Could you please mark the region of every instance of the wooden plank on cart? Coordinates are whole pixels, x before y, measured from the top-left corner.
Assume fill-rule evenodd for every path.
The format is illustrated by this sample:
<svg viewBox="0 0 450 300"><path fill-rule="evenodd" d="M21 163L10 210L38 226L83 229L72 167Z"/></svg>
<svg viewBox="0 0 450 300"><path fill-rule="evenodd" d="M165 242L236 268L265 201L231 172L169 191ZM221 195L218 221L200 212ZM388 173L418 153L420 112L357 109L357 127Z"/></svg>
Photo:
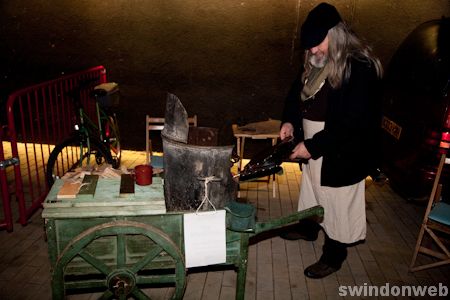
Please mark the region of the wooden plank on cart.
<svg viewBox="0 0 450 300"><path fill-rule="evenodd" d="M99 178L97 183L95 192L93 196L78 195L73 199L58 199L57 194L65 182L60 179L56 180L45 200L43 204L44 210L42 214L44 218L48 217L52 218L59 217L69 218L80 217L84 218L89 217L129 216L146 214L150 215L166 213L165 203L162 179L158 177L153 177L153 184L146 186L141 186L134 184L134 194L129 194L125 196L120 196L120 190L121 182L119 178Z"/></svg>
<svg viewBox="0 0 450 300"><path fill-rule="evenodd" d="M74 199L76 198L80 188L81 184L82 183L78 182L65 181L57 194L57 199Z"/></svg>
<svg viewBox="0 0 450 300"><path fill-rule="evenodd" d="M134 180L131 174L121 174L120 191L119 193L120 197L126 197L130 195L135 193L134 184L135 186Z"/></svg>
<svg viewBox="0 0 450 300"><path fill-rule="evenodd" d="M97 175L85 175L78 194L78 198L93 198L96 191L97 184L99 176Z"/></svg>

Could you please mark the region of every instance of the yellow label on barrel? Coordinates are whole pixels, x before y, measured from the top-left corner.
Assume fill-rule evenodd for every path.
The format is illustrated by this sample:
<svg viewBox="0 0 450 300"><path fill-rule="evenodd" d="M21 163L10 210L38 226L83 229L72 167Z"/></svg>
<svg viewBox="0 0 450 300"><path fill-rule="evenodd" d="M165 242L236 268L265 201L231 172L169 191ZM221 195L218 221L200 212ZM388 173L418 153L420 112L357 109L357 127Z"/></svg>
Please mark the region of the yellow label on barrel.
<svg viewBox="0 0 450 300"><path fill-rule="evenodd" d="M402 127L397 124L396 123L385 116L383 116L382 121L382 128L391 135L398 140L399 140L401 135Z"/></svg>

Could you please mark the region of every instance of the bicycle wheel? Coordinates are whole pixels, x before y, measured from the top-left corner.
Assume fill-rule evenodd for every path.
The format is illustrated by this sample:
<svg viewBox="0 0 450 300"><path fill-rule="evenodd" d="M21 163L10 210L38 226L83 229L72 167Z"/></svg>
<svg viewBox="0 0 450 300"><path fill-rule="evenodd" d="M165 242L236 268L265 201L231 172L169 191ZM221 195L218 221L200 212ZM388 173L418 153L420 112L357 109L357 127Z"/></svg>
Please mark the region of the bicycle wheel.
<svg viewBox="0 0 450 300"><path fill-rule="evenodd" d="M68 139L56 146L50 154L46 168L46 178L49 188L53 185L55 179L60 178L66 173L75 170L76 168L93 169L105 163L114 164L114 161L108 149L98 140L90 139L90 150L87 146L87 141L83 141L80 137L76 136Z"/></svg>
<svg viewBox="0 0 450 300"><path fill-rule="evenodd" d="M114 168L118 168L120 165L121 157L121 153L120 136L117 118L115 114L111 116L108 116L104 131L105 132L106 142L109 146L111 155L113 160L113 164L112 164Z"/></svg>

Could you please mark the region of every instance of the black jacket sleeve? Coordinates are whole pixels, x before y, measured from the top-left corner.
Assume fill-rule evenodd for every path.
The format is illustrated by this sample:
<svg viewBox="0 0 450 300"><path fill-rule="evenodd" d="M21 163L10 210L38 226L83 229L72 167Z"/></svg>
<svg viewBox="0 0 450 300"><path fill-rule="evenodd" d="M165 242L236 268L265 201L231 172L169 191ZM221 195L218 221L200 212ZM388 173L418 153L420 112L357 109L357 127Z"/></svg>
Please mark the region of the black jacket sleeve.
<svg viewBox="0 0 450 300"><path fill-rule="evenodd" d="M289 122L293 125L294 129L294 135L296 139L300 141L304 139L303 134L302 121L301 106L300 93L302 84L301 86L300 76L297 77L292 84L288 94L286 98L282 116L282 124Z"/></svg>

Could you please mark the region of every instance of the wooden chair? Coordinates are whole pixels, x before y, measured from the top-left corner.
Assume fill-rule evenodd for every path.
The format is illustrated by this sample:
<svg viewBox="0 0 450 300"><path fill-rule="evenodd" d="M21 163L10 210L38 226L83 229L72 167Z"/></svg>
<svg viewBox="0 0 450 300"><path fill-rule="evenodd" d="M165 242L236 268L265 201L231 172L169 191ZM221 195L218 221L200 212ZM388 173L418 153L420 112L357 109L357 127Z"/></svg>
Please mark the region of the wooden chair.
<svg viewBox="0 0 450 300"><path fill-rule="evenodd" d="M150 138L150 131L162 131L164 127L165 120L164 118L152 117L146 115L146 164L152 164L153 167L158 168L163 168L162 156L157 156L153 155L152 142ZM188 122L189 126L197 127L197 114L192 117L188 117Z"/></svg>
<svg viewBox="0 0 450 300"><path fill-rule="evenodd" d="M442 184L440 181L444 165L450 163L445 154L443 154L440 160L429 200L419 234L413 256L410 267L410 271L413 272L429 268L450 264L450 253L449 249L446 245L448 242L443 235L450 235L450 204L441 201ZM432 262L423 264L416 266L417 257L419 253L428 255L438 259ZM425 232L432 239L428 243L424 243Z"/></svg>

